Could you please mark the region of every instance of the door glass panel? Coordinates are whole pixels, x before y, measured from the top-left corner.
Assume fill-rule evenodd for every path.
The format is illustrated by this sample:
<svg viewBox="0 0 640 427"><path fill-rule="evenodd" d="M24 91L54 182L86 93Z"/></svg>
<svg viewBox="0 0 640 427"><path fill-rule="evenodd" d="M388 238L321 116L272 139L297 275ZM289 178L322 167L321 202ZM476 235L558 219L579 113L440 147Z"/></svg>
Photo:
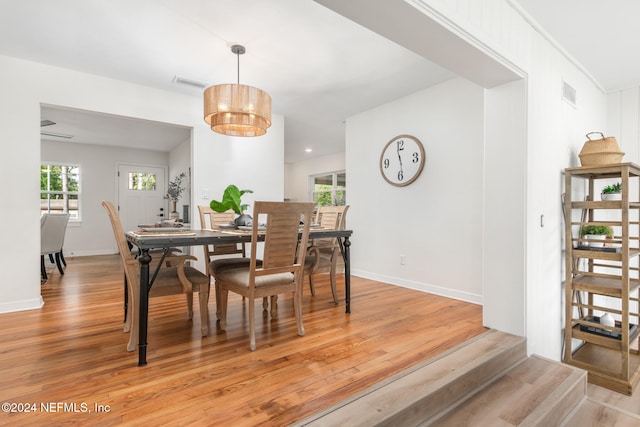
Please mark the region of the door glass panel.
<svg viewBox="0 0 640 427"><path fill-rule="evenodd" d="M156 175L152 173L134 172L129 172L128 177L128 190L152 191L156 191Z"/></svg>

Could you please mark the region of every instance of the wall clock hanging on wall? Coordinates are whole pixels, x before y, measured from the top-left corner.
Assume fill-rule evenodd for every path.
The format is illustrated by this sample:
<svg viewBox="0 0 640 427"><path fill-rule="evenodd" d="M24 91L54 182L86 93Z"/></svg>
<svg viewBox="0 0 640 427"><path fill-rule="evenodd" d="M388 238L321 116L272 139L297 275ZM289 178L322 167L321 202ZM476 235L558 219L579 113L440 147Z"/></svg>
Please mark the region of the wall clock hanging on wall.
<svg viewBox="0 0 640 427"><path fill-rule="evenodd" d="M380 171L385 180L390 184L399 187L408 185L415 181L423 170L425 159L425 153L423 145L416 137L409 135L400 135L395 137L386 144L382 151L380 158Z"/></svg>

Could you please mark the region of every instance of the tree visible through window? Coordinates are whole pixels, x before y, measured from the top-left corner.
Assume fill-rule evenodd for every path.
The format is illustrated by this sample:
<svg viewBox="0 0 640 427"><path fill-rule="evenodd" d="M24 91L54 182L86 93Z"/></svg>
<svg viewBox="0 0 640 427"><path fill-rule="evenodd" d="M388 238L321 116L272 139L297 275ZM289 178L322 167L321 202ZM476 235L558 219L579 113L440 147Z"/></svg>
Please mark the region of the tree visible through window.
<svg viewBox="0 0 640 427"><path fill-rule="evenodd" d="M69 213L71 219L80 219L79 208L79 188L80 170L79 166L68 165L42 164L40 175L41 188L40 203L41 213Z"/></svg>
<svg viewBox="0 0 640 427"><path fill-rule="evenodd" d="M152 191L156 191L156 175L152 173L138 172L129 172L128 177L128 190Z"/></svg>
<svg viewBox="0 0 640 427"><path fill-rule="evenodd" d="M332 173L314 176L312 178L312 194L315 204L321 206L341 206L346 204L346 172L335 172L337 173Z"/></svg>

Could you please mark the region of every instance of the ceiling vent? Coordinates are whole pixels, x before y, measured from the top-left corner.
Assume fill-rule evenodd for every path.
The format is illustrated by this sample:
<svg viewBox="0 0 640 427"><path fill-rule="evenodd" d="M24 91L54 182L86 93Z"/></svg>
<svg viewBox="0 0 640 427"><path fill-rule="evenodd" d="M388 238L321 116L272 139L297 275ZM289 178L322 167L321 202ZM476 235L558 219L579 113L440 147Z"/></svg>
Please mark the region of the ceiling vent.
<svg viewBox="0 0 640 427"><path fill-rule="evenodd" d="M577 101L576 103L577 97L576 90L563 80L562 85L562 99L574 107L578 106L577 105Z"/></svg>
<svg viewBox="0 0 640 427"><path fill-rule="evenodd" d="M197 81L184 78L178 76L174 76L172 82L179 84L190 86L195 88L204 89L208 86L206 83L199 82Z"/></svg>

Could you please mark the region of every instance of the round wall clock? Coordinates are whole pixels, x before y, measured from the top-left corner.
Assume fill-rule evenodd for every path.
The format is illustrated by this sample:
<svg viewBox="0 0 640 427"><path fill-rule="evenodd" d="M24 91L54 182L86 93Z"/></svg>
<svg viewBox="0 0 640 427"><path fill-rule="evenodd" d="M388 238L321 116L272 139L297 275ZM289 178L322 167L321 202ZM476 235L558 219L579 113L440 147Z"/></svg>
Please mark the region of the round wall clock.
<svg viewBox="0 0 640 427"><path fill-rule="evenodd" d="M380 171L385 180L392 185L397 186L405 186L410 184L416 180L422 171L425 163L425 152L422 144L416 137L409 135L399 135L388 142L383 149L380 158Z"/></svg>

